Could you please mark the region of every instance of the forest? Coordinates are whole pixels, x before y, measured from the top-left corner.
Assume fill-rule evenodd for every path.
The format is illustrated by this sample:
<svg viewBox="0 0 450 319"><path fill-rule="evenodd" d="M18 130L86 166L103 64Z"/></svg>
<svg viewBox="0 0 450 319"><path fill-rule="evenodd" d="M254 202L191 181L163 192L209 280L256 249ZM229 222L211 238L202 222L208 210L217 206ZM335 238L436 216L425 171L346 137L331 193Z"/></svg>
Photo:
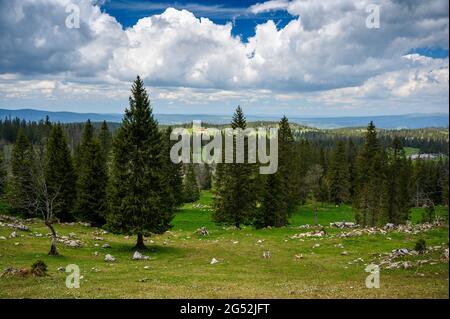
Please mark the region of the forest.
<svg viewBox="0 0 450 319"><path fill-rule="evenodd" d="M38 122L25 122L18 119L5 119L0 122L2 145L0 193L11 213L27 217L38 216L54 235L50 254L58 254L53 224L57 222L81 221L119 233L137 236L136 248L145 248L144 235L161 234L170 229L176 211L182 204L197 201L201 190L211 190L214 201L213 222L222 225L231 225L239 229L244 225L260 228L288 226L291 213L306 202L312 203L315 211L325 203L352 205L356 210L356 222L362 226L381 226L387 223L402 224L408 222L412 207L424 207L423 222L432 222L436 219L435 208L440 205L448 206L448 137L436 130L377 130L372 121L365 129L328 131L310 130L290 124L285 116L276 124L279 129L279 168L275 174L260 175L254 164L174 164L169 159L171 127L160 127L154 119L148 94L139 77L132 86L132 95L121 125L109 127L108 123L58 124L48 118ZM438 158L412 160L406 155L405 148L439 152ZM242 109L238 107L229 126L243 129L256 123L247 123Z"/></svg>

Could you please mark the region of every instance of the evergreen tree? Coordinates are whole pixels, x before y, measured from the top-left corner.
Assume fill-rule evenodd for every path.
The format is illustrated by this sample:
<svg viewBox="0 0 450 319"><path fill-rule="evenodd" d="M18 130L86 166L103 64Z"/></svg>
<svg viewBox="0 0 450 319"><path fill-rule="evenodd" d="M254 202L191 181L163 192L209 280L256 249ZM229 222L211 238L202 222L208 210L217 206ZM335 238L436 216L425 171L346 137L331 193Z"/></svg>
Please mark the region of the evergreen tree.
<svg viewBox="0 0 450 319"><path fill-rule="evenodd" d="M11 205L16 211L19 211L24 214L28 214L29 209L27 202L23 200L29 196L27 195L33 192L33 181L32 177L33 163L33 150L31 145L23 130L21 128L18 132L16 141L12 148L11 161L11 178L8 185L8 198Z"/></svg>
<svg viewBox="0 0 450 319"><path fill-rule="evenodd" d="M393 142L391 149L392 149L388 164L386 177L387 179L387 192L385 208L386 210L387 220L392 223L398 224L405 223L409 216L411 205L411 199L410 195L411 191L411 186L410 177L412 173L411 168L407 160L402 146L400 141L397 137Z"/></svg>
<svg viewBox="0 0 450 319"><path fill-rule="evenodd" d="M186 169L186 173L184 177L183 184L183 192L184 202L188 202L188 203L197 201L198 200L200 196L199 189L194 169L194 165L192 164L188 164Z"/></svg>
<svg viewBox="0 0 450 319"><path fill-rule="evenodd" d="M80 147L80 153L77 184L77 199L75 205L75 211L79 218L90 222L96 226L102 226L105 222L105 214L107 206L106 194L107 178L107 168L102 148L99 141L94 135L94 129L89 119L85 125L82 140Z"/></svg>
<svg viewBox="0 0 450 319"><path fill-rule="evenodd" d="M183 190L183 163L173 163L170 158L170 150L175 142L170 140L170 135L173 129L169 126L165 132L164 141L167 145L167 152L166 156L168 163L167 167L168 171L167 170L167 175L169 179L169 183L171 188L171 194L173 198L174 205L178 206L182 205L184 201Z"/></svg>
<svg viewBox="0 0 450 319"><path fill-rule="evenodd" d="M336 205L340 205L348 200L350 195L350 176L347 161L347 156L344 142L338 141L332 155L331 161L328 172L328 177L330 193L330 198Z"/></svg>
<svg viewBox="0 0 450 319"><path fill-rule="evenodd" d="M6 191L7 179L7 171L5 166L3 154L3 150L0 149L0 198L2 198Z"/></svg>
<svg viewBox="0 0 450 319"><path fill-rule="evenodd" d="M357 150L355 145L352 139L349 139L347 149L347 160L348 164L349 180L349 200L353 201L355 200L356 184L356 178L357 180L356 173L356 166Z"/></svg>
<svg viewBox="0 0 450 319"><path fill-rule="evenodd" d="M132 94L129 100L129 109L125 109L125 116L113 143L113 155L111 179L109 197L109 211L107 215L107 222L108 228L115 232L137 235L136 249L145 249L144 236L148 236L153 233L159 234L163 233L170 228L173 217L173 201L171 195L169 180L166 175L167 169L167 154L156 121L153 116L148 95L144 87L143 81L138 76L131 89Z"/></svg>
<svg viewBox="0 0 450 319"><path fill-rule="evenodd" d="M261 203L261 206L257 212L254 224L256 228L261 228L270 226L279 227L286 226L288 223L288 219L287 206L280 194L283 194L284 190L284 183L282 182L280 174L269 174L266 178L264 193Z"/></svg>
<svg viewBox="0 0 450 319"><path fill-rule="evenodd" d="M102 153L106 161L109 159L109 155L111 151L112 145L112 136L107 124L106 121L103 121L100 130L99 135L99 139Z"/></svg>
<svg viewBox="0 0 450 319"><path fill-rule="evenodd" d="M55 207L55 216L62 221L69 221L73 219L72 213L74 203L76 196L76 177L73 162L64 132L62 126L58 124L53 126L46 147L46 158L44 170L46 180L48 184L49 193L57 195L54 205Z"/></svg>
<svg viewBox="0 0 450 319"><path fill-rule="evenodd" d="M357 163L357 198L356 202L357 212L356 216L357 222L364 226L375 226L384 223L383 204L386 196L385 187L385 171L386 161L385 154L379 142L374 124L370 121L365 137L365 143L358 154Z"/></svg>
<svg viewBox="0 0 450 319"><path fill-rule="evenodd" d="M248 146L248 139L245 137L245 145L244 149L245 155L244 163L236 163L236 159L233 163L221 164L219 184L215 190L215 199L214 203L215 209L213 216L214 222L219 223L230 224L239 229L241 225L250 223L254 217L258 192L255 192L256 186L256 177L257 173L255 169L256 166L248 163L248 158L247 154ZM238 129L245 130L246 126L246 120L242 110L239 106L234 114L231 125L233 129ZM233 152L236 158L236 152Z"/></svg>
<svg viewBox="0 0 450 319"><path fill-rule="evenodd" d="M278 138L279 142L278 155L278 172L274 173L279 175L279 178L282 182L282 189L277 196L281 196L280 200L284 202L286 206L285 209L289 214L293 212L296 206L299 202L299 198L296 189L298 186L298 181L297 176L292 172L296 172L295 161L295 152L293 135L287 117L284 115L279 124Z"/></svg>

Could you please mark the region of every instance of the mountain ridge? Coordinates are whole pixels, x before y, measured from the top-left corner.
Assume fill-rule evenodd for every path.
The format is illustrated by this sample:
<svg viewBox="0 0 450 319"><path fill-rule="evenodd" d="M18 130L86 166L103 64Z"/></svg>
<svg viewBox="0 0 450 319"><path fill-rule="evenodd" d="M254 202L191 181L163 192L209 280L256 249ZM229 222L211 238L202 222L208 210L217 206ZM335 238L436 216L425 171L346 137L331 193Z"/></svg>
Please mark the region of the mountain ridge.
<svg viewBox="0 0 450 319"><path fill-rule="evenodd" d="M289 116L289 120L293 123L318 128L330 128L357 127L366 126L368 122L373 121L380 128L388 129L438 127L449 128L449 115L446 113L410 113L412 114L392 115L362 116L333 116L329 117L309 116ZM94 122L104 121L115 123L120 123L122 119L123 115L118 113L82 113L66 111L48 111L26 108L17 110L4 109L0 109L0 119L11 118L18 118L28 121L38 121L44 119L47 115L53 122L69 123L84 122L89 119ZM160 124L170 125L174 125L200 120L205 123L218 124L224 124L229 123L231 119L231 115L185 114L170 114L156 113L155 116ZM260 121L278 121L282 116L270 115L248 115L247 120L251 122Z"/></svg>

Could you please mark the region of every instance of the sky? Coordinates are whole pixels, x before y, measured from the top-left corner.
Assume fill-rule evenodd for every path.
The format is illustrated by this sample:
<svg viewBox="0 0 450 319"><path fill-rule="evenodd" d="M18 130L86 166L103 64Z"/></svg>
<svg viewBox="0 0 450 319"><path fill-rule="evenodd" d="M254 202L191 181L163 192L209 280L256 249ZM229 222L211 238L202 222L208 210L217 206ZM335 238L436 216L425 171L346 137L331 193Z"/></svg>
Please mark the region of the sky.
<svg viewBox="0 0 450 319"><path fill-rule="evenodd" d="M27 108L57 111L120 113L127 107L131 84L138 74L144 79L155 112L169 114L229 114L240 104L249 115L345 116L448 112L449 94L449 4L447 0L341 0L319 1L315 0L223 1L51 0L0 0L0 108L16 109Z"/></svg>

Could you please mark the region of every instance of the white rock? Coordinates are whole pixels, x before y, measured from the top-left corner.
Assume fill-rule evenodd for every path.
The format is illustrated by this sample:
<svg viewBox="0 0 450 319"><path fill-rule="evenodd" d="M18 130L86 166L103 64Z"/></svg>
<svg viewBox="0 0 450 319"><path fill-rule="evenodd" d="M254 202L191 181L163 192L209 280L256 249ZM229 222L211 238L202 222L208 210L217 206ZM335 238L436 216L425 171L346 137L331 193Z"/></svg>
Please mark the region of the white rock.
<svg viewBox="0 0 450 319"><path fill-rule="evenodd" d="M6 240L7 238L3 236L0 236L0 240Z"/></svg>
<svg viewBox="0 0 450 319"><path fill-rule="evenodd" d="M342 253L341 251L341 255L348 255L348 252L347 251L343 251Z"/></svg>
<svg viewBox="0 0 450 319"><path fill-rule="evenodd" d="M116 258L109 254L106 254L104 260L107 262L115 262L116 260Z"/></svg>
<svg viewBox="0 0 450 319"><path fill-rule="evenodd" d="M210 263L211 265L214 264L215 264L219 262L216 258L212 258L212 259Z"/></svg>
<svg viewBox="0 0 450 319"><path fill-rule="evenodd" d="M104 248L110 248L112 247L108 244L105 244L101 247Z"/></svg>
<svg viewBox="0 0 450 319"><path fill-rule="evenodd" d="M264 251L263 254L263 258L264 258L268 259L272 257L271 256L270 251Z"/></svg>
<svg viewBox="0 0 450 319"><path fill-rule="evenodd" d="M10 238L16 238L17 236L17 235L16 231L14 231L10 234Z"/></svg>

